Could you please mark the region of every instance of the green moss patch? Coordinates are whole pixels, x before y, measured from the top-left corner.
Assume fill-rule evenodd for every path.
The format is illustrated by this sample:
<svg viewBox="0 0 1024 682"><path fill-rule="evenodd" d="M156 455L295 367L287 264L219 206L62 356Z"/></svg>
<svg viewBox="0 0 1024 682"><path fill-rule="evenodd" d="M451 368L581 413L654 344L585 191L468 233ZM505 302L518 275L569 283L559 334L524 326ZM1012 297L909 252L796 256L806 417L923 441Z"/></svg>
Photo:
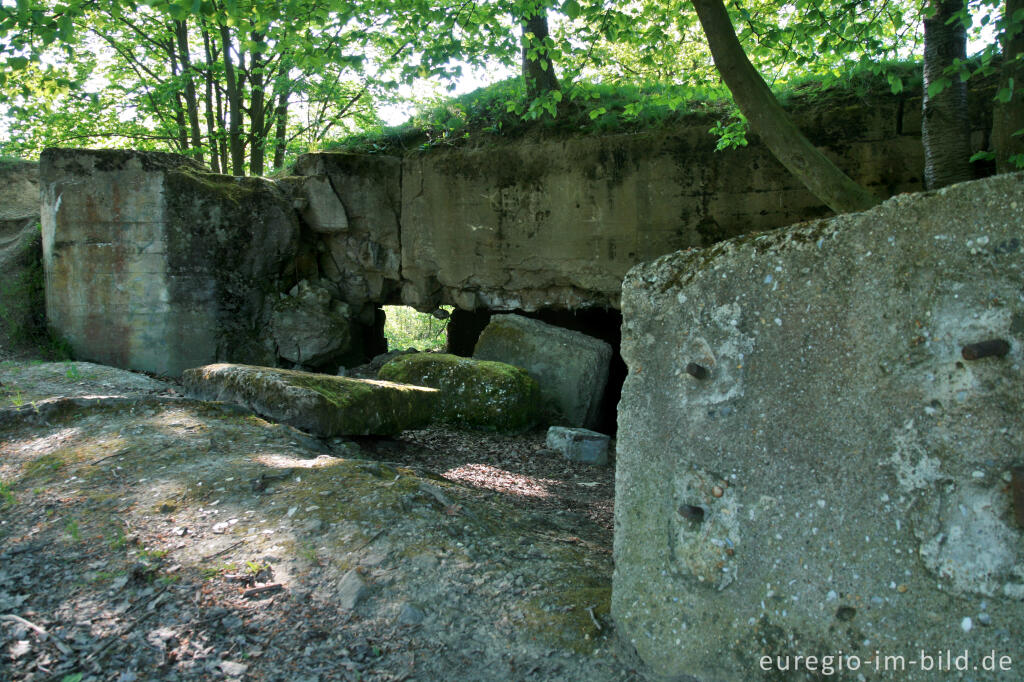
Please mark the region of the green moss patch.
<svg viewBox="0 0 1024 682"><path fill-rule="evenodd" d="M437 405L437 392L425 387L244 365L217 364L185 371L182 378L190 396L206 400L223 400L242 405L264 416L322 436L351 435L386 435L428 424Z"/></svg>
<svg viewBox="0 0 1024 682"><path fill-rule="evenodd" d="M423 353L403 355L391 360L380 369L378 377L392 381L430 387L440 390L440 409L436 420L480 429L502 431L519 431L534 425L538 419L539 389L536 381L523 369L500 362L478 360L446 354Z"/></svg>

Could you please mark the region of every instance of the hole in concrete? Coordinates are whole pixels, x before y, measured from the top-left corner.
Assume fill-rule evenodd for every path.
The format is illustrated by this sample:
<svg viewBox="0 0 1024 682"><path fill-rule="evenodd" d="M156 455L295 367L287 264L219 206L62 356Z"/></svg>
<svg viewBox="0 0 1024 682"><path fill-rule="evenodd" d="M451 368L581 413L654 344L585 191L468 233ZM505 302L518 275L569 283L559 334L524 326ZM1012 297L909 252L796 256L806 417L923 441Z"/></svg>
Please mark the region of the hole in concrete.
<svg viewBox="0 0 1024 682"><path fill-rule="evenodd" d="M448 316L454 309L450 306L443 306L433 313L422 313L408 306L387 305L383 307L385 319L383 332L387 343L387 351L404 350L414 348L419 351L444 350L448 344L447 333L449 322Z"/></svg>
<svg viewBox="0 0 1024 682"><path fill-rule="evenodd" d="M448 353L467 357L472 356L476 341L489 322L492 314L510 312L589 335L609 343L613 351L608 381L602 402L598 431L614 435L617 427L617 406L627 371L626 365L620 356L622 315L615 309L592 308L575 311L548 310L529 312L519 310L509 311L492 311L480 310L474 311L454 310L448 328Z"/></svg>

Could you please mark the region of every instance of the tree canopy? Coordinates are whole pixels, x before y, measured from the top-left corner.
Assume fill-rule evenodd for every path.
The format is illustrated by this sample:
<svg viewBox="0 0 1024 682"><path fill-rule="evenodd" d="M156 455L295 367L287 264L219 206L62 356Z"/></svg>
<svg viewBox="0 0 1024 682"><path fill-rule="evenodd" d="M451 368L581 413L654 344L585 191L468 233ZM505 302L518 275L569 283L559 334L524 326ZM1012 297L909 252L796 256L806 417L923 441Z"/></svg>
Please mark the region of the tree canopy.
<svg viewBox="0 0 1024 682"><path fill-rule="evenodd" d="M381 126L380 108L400 95L400 88L424 79L455 83L468 68L520 68L525 86L507 99L506 109L526 118L556 116L567 101L586 106L594 84L653 84L715 88L721 82L694 4L681 0L483 0L355 0L146 0L140 4L86 0L0 0L0 154L33 156L46 146L114 146L169 150L189 154L221 172L261 174L284 165L295 153L320 147L350 133ZM888 67L895 60L920 58L928 3L905 0L751 0L724 4L737 39L752 68L771 86L813 75L826 85L859 67L887 76L894 92L904 88L903 72ZM957 4L949 21L956 21L984 47L976 60L956 58L928 83L929 94L937 94L963 77L995 71L1003 46L1017 45L1024 14L1017 1L976 0ZM654 104L676 108L686 104L676 88L651 88L616 114L627 118ZM1007 75L997 97L1012 112L1021 109L1013 75L1020 61L1019 48L1000 66ZM731 128L723 123L726 143L742 143L743 116L737 115ZM595 103L591 116L606 115ZM1007 144L1021 140L1010 131Z"/></svg>

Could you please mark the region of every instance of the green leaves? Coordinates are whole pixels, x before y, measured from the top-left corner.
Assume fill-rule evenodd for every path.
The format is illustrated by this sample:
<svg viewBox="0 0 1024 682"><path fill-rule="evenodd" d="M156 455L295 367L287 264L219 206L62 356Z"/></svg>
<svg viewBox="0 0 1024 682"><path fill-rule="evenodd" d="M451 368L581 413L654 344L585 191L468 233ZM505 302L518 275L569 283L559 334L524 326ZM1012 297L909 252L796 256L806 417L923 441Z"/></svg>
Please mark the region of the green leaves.
<svg viewBox="0 0 1024 682"><path fill-rule="evenodd" d="M561 9L562 13L570 19L574 20L580 17L582 13L582 8L577 0L567 0L562 4Z"/></svg>
<svg viewBox="0 0 1024 682"><path fill-rule="evenodd" d="M927 88L927 97L935 97L944 90L952 85L952 80L949 78L943 77L937 79L929 84Z"/></svg>

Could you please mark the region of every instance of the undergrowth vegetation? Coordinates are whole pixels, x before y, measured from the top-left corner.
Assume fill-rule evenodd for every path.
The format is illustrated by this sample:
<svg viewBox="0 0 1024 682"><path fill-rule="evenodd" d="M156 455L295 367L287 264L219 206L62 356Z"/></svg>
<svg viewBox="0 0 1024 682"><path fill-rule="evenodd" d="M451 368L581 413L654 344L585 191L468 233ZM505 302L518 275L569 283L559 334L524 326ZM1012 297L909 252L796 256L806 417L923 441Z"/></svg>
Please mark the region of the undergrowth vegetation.
<svg viewBox="0 0 1024 682"><path fill-rule="evenodd" d="M410 120L400 126L380 127L346 138L329 149L365 153L391 153L500 138L514 138L530 134L553 135L588 135L639 132L699 119L709 122L709 132L720 137L722 148L744 143L745 122L730 99L728 90L719 83L702 87L651 82L626 84L578 82L550 100L529 106L522 78L512 78L457 97L435 100L424 104ZM772 88L783 106L805 106L829 97L844 96L863 97L873 94L920 90L921 67L917 61L881 62L843 72L835 71L775 81Z"/></svg>
<svg viewBox="0 0 1024 682"><path fill-rule="evenodd" d="M389 351L413 348L422 351L443 350L447 342L447 332L448 319L438 319L429 313L421 313L410 307L404 306L384 306L386 318L384 331ZM442 309L450 313L452 306L443 306Z"/></svg>

